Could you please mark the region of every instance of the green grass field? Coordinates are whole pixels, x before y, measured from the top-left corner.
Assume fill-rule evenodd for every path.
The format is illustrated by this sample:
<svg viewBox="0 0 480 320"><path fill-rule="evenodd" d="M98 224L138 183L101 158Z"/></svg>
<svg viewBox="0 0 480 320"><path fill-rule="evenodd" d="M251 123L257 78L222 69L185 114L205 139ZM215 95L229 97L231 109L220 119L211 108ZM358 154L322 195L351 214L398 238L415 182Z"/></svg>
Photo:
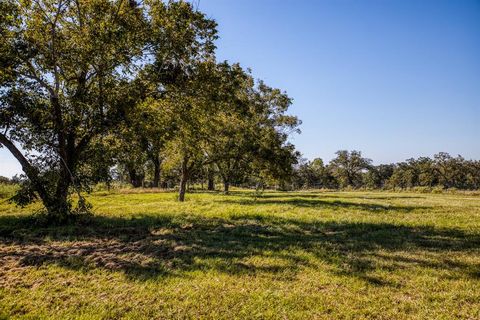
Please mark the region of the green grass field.
<svg viewBox="0 0 480 320"><path fill-rule="evenodd" d="M29 216L37 206L19 209L0 199L0 318L111 319L186 319L357 319L366 318L389 319L480 319L480 196L373 192L329 193L299 192L291 193L267 192L256 198L253 193L237 191L228 196L211 193L188 194L186 203L176 203L174 193L97 193L89 197L95 208L94 222L65 227L48 228L37 226Z"/></svg>

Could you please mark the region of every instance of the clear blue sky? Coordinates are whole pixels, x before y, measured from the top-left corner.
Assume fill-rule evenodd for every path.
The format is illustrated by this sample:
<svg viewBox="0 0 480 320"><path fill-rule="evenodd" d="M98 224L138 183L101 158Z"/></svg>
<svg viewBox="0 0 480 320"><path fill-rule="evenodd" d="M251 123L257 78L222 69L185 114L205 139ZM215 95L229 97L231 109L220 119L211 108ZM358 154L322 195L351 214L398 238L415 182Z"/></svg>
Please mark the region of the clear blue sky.
<svg viewBox="0 0 480 320"><path fill-rule="evenodd" d="M480 160L480 1L404 0L379 0L371 1L341 0L200 0L199 8L219 23L218 59L241 63L245 67L251 67L255 77L263 79L269 84L286 90L295 101L291 111L302 120L302 133L291 140L307 158L319 157L329 161L338 149L358 149L377 163L402 161L410 157L431 156L439 150ZM0 149L0 175L9 176L21 170L5 149Z"/></svg>

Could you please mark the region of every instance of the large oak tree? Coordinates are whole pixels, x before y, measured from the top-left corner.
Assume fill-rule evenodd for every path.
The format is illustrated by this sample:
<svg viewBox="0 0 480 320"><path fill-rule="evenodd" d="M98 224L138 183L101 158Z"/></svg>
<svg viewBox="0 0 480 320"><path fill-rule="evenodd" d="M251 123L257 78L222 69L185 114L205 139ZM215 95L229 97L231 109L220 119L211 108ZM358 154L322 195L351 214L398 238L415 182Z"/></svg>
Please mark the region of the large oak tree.
<svg viewBox="0 0 480 320"><path fill-rule="evenodd" d="M17 197L22 204L38 195L41 199L50 216L57 220L66 220L73 212L69 195L72 190L81 190L83 181L78 167L89 160L87 156L95 139L112 131L124 120L125 110L148 96L161 94L164 88L163 83L179 81L188 74L191 60L204 58L214 50L213 41L216 37L215 23L183 1L145 1L140 3L124 0L30 0L20 1L6 0L1 2L0 18L0 143L9 150L20 163L27 178L21 196ZM151 75L155 92L146 92L144 96L130 96L132 81L144 73Z"/></svg>

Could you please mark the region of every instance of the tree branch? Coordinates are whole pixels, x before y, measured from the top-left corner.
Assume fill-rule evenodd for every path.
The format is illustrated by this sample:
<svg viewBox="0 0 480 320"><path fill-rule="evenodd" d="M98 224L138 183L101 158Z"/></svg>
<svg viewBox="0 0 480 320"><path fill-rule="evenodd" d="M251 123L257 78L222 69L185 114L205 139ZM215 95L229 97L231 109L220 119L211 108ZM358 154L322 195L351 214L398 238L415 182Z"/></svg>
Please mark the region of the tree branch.
<svg viewBox="0 0 480 320"><path fill-rule="evenodd" d="M27 175L28 177L28 172L32 172L36 170L25 157L15 145L7 138L5 134L1 133L0 134L0 143L6 147L17 160L18 160L21 165L23 170Z"/></svg>
<svg viewBox="0 0 480 320"><path fill-rule="evenodd" d="M0 143L5 146L18 161L21 165L24 172L32 183L35 189L38 193L40 197L45 205L49 205L51 202L45 187L40 178L38 169L33 166L25 157L20 151L4 134L0 133Z"/></svg>

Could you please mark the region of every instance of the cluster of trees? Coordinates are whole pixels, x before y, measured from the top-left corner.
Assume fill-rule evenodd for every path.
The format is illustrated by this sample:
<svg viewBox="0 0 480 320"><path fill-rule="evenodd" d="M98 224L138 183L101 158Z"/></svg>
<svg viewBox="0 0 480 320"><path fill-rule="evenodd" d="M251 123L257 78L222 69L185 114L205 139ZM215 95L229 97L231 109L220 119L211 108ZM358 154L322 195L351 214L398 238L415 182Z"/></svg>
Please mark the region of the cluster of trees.
<svg viewBox="0 0 480 320"><path fill-rule="evenodd" d="M320 158L309 161L303 160L295 167L292 182L294 188L341 188L404 189L418 187L435 187L464 189L473 190L480 189L480 161L467 160L460 156L455 157L443 152L434 155L433 159L426 157L421 157L417 159L409 159L404 162L390 164L372 165L372 160L362 157L361 152L341 150L336 153L336 157L326 166Z"/></svg>
<svg viewBox="0 0 480 320"><path fill-rule="evenodd" d="M226 192L232 182L272 179L284 179L290 175L298 155L287 139L289 134L297 130L300 120L286 113L292 100L283 92L253 79L249 71L241 68L238 64L218 63L215 58L216 22L194 8L186 1L136 0L1 0L0 6L0 147L6 147L22 166L24 173L20 191L13 199L21 206L39 198L51 218L60 221L90 209L81 194L93 184L119 178L126 179L135 186L159 186L162 179L179 184L179 201L184 201L187 182L201 175L212 183L215 175L221 177ZM78 194L78 203L73 205L72 193Z"/></svg>
<svg viewBox="0 0 480 320"><path fill-rule="evenodd" d="M215 181L221 181L226 193L231 184L293 186L297 188L322 187L330 188L442 186L448 188L479 189L479 163L441 153L433 158L410 159L403 163L375 166L359 152L338 151L336 158L326 165L319 159L297 163L299 154L288 140L290 134L298 131L299 119L287 113L292 101L284 92L253 79L250 71L242 68L239 64L219 63L215 57L216 23L185 1L142 0L1 0L0 5L0 147L6 148L21 164L24 174L20 181L21 187L13 200L22 206L40 198L51 219L62 221L90 209L81 194L100 182L110 182L115 179L126 181L137 187L178 186L180 202L184 200L188 182L204 182L213 190ZM72 201L72 194L77 194L78 201Z"/></svg>

